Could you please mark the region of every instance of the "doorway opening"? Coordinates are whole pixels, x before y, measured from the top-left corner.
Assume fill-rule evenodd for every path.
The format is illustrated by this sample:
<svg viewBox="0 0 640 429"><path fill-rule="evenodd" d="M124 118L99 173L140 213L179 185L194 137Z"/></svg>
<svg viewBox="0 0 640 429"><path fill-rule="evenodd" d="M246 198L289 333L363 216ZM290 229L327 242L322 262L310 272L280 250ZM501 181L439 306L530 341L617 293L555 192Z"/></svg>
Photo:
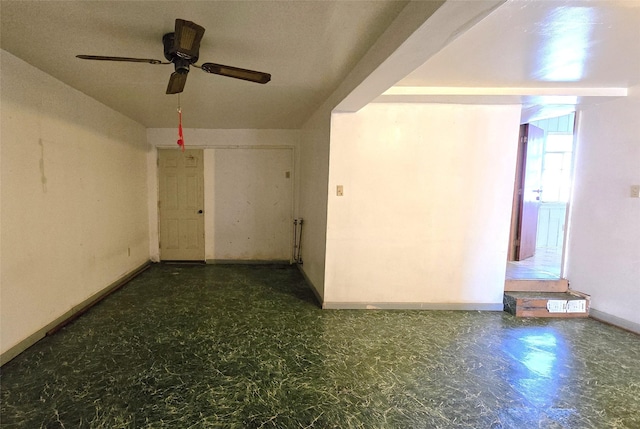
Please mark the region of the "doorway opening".
<svg viewBox="0 0 640 429"><path fill-rule="evenodd" d="M575 112L566 115L534 121L528 124L522 125L518 151L518 161L514 194L508 258L506 276L507 280L549 280L562 278L563 253L567 226L567 216L573 165L575 122Z"/></svg>

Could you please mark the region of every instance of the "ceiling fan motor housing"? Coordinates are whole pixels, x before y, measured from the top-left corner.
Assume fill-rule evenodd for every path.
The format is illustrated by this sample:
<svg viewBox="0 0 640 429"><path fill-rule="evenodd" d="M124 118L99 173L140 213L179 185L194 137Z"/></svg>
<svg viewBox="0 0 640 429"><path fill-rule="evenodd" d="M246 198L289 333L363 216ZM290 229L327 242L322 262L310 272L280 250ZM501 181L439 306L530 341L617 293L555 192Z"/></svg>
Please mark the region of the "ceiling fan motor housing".
<svg viewBox="0 0 640 429"><path fill-rule="evenodd" d="M189 61L185 59L177 57L173 61L175 72L182 74L187 74L189 71Z"/></svg>
<svg viewBox="0 0 640 429"><path fill-rule="evenodd" d="M176 71L179 71L178 63L182 63L185 65L181 68L182 70L185 66L188 73L188 66L197 62L199 53L196 51L195 55L186 55L176 49L175 42L175 33L171 32L173 33L168 33L163 36L164 55L166 59L176 65Z"/></svg>

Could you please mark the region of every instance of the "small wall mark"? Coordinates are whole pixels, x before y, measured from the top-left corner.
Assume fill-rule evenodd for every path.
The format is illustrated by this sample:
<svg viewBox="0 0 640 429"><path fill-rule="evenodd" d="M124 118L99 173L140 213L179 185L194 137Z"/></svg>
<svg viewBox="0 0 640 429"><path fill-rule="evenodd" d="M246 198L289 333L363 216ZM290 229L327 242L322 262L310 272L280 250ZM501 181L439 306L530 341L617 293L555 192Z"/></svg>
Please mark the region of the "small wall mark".
<svg viewBox="0 0 640 429"><path fill-rule="evenodd" d="M41 148L41 157L39 161L39 165L41 174L41 180L43 193L47 193L47 180L45 172L44 151L44 143L42 138L40 139L39 140L39 144Z"/></svg>

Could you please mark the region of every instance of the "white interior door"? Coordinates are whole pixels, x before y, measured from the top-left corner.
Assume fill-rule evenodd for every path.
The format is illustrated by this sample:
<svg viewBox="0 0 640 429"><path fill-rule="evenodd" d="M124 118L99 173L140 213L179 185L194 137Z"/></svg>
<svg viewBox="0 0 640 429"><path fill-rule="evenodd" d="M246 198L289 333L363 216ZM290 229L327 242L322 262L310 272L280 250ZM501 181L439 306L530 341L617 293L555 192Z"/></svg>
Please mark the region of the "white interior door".
<svg viewBox="0 0 640 429"><path fill-rule="evenodd" d="M203 150L158 150L159 166L159 211L160 233L160 260L192 260L203 261L205 257L204 228Z"/></svg>

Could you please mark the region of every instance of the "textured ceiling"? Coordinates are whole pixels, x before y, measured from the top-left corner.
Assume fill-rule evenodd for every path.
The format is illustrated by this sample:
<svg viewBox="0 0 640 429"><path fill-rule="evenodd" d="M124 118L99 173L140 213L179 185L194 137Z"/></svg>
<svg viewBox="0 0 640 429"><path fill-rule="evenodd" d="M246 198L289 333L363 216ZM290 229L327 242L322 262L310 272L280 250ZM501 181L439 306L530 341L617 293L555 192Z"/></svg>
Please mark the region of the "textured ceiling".
<svg viewBox="0 0 640 429"><path fill-rule="evenodd" d="M640 84L640 0L509 0L429 59L375 101L382 102L431 102L523 105L523 121L564 114L577 108L604 102L609 99L627 95L627 89Z"/></svg>
<svg viewBox="0 0 640 429"><path fill-rule="evenodd" d="M262 85L205 73L192 67L180 100L184 113L185 126L195 128L297 128L336 87L405 6L405 1L1 1L1 47L36 67L148 127L174 127L176 119L177 96L164 94L173 66L130 63L87 61L74 58L78 54L154 58L163 60L162 35L173 30L176 17L193 21L207 29L201 44L199 63L213 62L272 73L271 83Z"/></svg>
<svg viewBox="0 0 640 429"><path fill-rule="evenodd" d="M75 58L76 53L163 59L161 37L173 29L175 17L193 21L207 29L201 45L200 62L214 62L272 73L272 80L266 86L208 74L192 67L181 101L186 128L297 128L335 90L389 27L398 36L412 9L425 1L239 1L0 1L1 48L148 127L175 127L178 97L164 94L172 66L84 61ZM440 2L430 2L437 11L410 37L392 57L370 75L377 84L360 86L376 93L358 97L379 102L522 103L524 119L572 110L577 106L625 95L628 87L640 84L640 0L508 0L449 0L440 8ZM404 70L402 75L389 78L389 70ZM381 53L379 43L370 53ZM396 83L384 96L378 95Z"/></svg>
<svg viewBox="0 0 640 429"><path fill-rule="evenodd" d="M639 83L640 77L640 0L615 1L543 0L517 0L506 3L402 80L398 86L433 86L450 87L460 86L509 87L544 86L583 87L627 87Z"/></svg>

